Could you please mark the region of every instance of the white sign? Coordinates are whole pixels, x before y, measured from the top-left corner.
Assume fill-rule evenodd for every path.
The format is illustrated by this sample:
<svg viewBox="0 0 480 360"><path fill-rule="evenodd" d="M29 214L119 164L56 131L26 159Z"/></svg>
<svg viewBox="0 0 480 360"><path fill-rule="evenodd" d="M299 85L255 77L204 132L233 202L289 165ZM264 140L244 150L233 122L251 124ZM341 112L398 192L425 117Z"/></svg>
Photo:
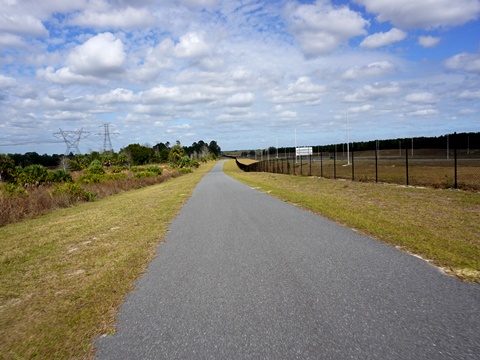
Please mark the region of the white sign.
<svg viewBox="0 0 480 360"><path fill-rule="evenodd" d="M297 147L296 150L296 156L306 156L311 155L313 154L312 147Z"/></svg>

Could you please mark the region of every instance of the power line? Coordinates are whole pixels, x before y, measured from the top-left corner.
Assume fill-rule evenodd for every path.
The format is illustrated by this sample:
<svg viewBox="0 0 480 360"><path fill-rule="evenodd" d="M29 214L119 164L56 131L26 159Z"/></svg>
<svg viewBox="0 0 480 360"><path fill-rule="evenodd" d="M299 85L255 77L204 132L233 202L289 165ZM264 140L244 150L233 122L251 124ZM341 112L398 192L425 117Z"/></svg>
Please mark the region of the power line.
<svg viewBox="0 0 480 360"><path fill-rule="evenodd" d="M76 154L80 154L80 151L78 147L83 134L86 138L90 133L82 130L84 129L82 128L79 130L69 131L65 131L60 128L60 131L53 134L56 138L63 138L64 141L67 147L65 152L65 156L67 156L71 153Z"/></svg>
<svg viewBox="0 0 480 360"><path fill-rule="evenodd" d="M99 126L104 128L104 132L96 135L102 135L104 136L103 151L104 152L108 152L112 153L113 151L112 142L111 144L110 134L115 135L119 133L116 133L110 132L110 123L104 123L103 126Z"/></svg>

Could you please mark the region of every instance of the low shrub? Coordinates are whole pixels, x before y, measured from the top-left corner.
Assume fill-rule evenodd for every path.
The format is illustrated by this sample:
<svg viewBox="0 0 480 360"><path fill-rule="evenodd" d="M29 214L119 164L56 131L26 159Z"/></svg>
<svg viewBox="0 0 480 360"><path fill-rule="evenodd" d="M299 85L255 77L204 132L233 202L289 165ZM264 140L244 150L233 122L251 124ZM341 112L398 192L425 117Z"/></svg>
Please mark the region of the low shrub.
<svg viewBox="0 0 480 360"><path fill-rule="evenodd" d="M22 187L18 186L18 184L14 183L6 183L2 186L1 193L6 195L9 196L27 196L28 192Z"/></svg>
<svg viewBox="0 0 480 360"><path fill-rule="evenodd" d="M134 177L137 178L146 177L150 177L157 176L158 174L154 172L148 171L142 171L135 173Z"/></svg>
<svg viewBox="0 0 480 360"><path fill-rule="evenodd" d="M147 172L151 172L156 174L157 175L161 175L162 173L162 169L159 167L155 165L151 165L149 166L145 169Z"/></svg>
<svg viewBox="0 0 480 360"><path fill-rule="evenodd" d="M100 183L105 177L105 175L97 174L84 174L86 175L82 175L78 178L77 182L84 184Z"/></svg>
<svg viewBox="0 0 480 360"><path fill-rule="evenodd" d="M56 170L48 171L47 174L46 181L52 183L69 182L73 182L71 174L66 171L62 169L58 169Z"/></svg>
<svg viewBox="0 0 480 360"><path fill-rule="evenodd" d="M109 171L112 173L116 174L120 173L125 170L127 169L123 166L117 165L111 167L110 166Z"/></svg>
<svg viewBox="0 0 480 360"><path fill-rule="evenodd" d="M87 170L88 174L97 175L101 175L105 174L105 170L103 169L103 165L101 161L99 160L93 160Z"/></svg>
<svg viewBox="0 0 480 360"><path fill-rule="evenodd" d="M96 194L83 188L79 184L73 183L67 183L54 188L51 192L51 196L56 196L71 197L73 202L78 201L92 201L96 198Z"/></svg>

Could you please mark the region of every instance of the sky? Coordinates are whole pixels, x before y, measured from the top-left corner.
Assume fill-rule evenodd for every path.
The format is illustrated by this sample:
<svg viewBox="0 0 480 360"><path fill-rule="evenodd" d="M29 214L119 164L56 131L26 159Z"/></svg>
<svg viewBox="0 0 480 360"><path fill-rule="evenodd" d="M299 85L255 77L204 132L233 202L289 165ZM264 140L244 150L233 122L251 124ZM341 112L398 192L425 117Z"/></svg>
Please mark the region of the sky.
<svg viewBox="0 0 480 360"><path fill-rule="evenodd" d="M272 0L0 0L0 153L16 153L63 154L67 148L63 135L71 143L78 139L79 152L103 151L106 123L114 151L135 143L152 146L160 142L180 143L187 146L200 140L208 143L214 139L223 150L263 149L270 147L303 146L422 136L436 136L457 132L479 132L480 126L480 0L320 0L314 1Z"/></svg>

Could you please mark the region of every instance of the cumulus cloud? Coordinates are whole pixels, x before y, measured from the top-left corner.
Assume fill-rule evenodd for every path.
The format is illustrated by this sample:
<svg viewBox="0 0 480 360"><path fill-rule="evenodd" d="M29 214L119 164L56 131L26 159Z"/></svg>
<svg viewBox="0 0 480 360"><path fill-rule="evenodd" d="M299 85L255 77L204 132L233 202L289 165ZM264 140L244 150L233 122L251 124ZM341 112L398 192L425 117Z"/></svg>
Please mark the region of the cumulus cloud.
<svg viewBox="0 0 480 360"><path fill-rule="evenodd" d="M343 79L347 79L352 80L360 78L369 77L377 77L389 74L395 72L395 65L388 61L380 61L378 62L374 62L367 65L361 67L357 66L352 67L346 70L342 76Z"/></svg>
<svg viewBox="0 0 480 360"><path fill-rule="evenodd" d="M180 37L179 42L175 47L175 56L182 58L196 58L206 56L210 53L211 47L212 46L205 41L205 34L201 32L190 32Z"/></svg>
<svg viewBox="0 0 480 360"><path fill-rule="evenodd" d="M305 55L310 56L316 56L329 54L341 44L356 36L363 35L367 32L363 29L368 25L368 21L364 19L360 14L351 10L346 6L341 6L335 7L325 1L320 0L313 4L306 4L300 5L295 8L288 8L289 20L291 28Z"/></svg>
<svg viewBox="0 0 480 360"><path fill-rule="evenodd" d="M9 88L15 86L17 83L15 79L11 77L5 76L1 74L0 75L0 88Z"/></svg>
<svg viewBox="0 0 480 360"><path fill-rule="evenodd" d="M236 107L247 107L252 105L255 97L253 93L249 92L247 93L241 93L235 94L226 99L226 105Z"/></svg>
<svg viewBox="0 0 480 360"><path fill-rule="evenodd" d="M68 57L67 61L70 69L73 73L86 76L103 76L108 74L121 72L126 55L124 51L123 43L110 32L99 34L89 39L85 43L74 48Z"/></svg>
<svg viewBox="0 0 480 360"><path fill-rule="evenodd" d="M437 101L432 93L425 92L421 92L423 93L414 93L408 94L405 98L406 101L412 103L434 103Z"/></svg>
<svg viewBox="0 0 480 360"><path fill-rule="evenodd" d="M460 93L458 97L464 99L480 99L480 90L477 91L465 90L461 93Z"/></svg>
<svg viewBox="0 0 480 360"><path fill-rule="evenodd" d="M0 15L0 30L5 32L9 32L17 34L27 35L42 36L47 36L48 32L41 20L34 17L30 15L18 14L13 14L6 12L2 12Z"/></svg>
<svg viewBox="0 0 480 360"><path fill-rule="evenodd" d="M345 102L356 102L371 101L390 96L397 95L401 91L401 87L398 84L389 82L385 83L380 82L376 82L376 83L365 85L359 90L352 94L349 94L344 97Z"/></svg>
<svg viewBox="0 0 480 360"><path fill-rule="evenodd" d="M365 48L372 49L392 44L403 40L407 37L407 33L398 29L394 28L389 31L385 33L381 32L373 34L365 38L360 44L360 46Z"/></svg>
<svg viewBox="0 0 480 360"><path fill-rule="evenodd" d="M118 88L113 90L108 93L100 95L101 96L96 97L96 101L101 104L122 103L129 103L133 102L137 100L136 96L132 90L122 88Z"/></svg>
<svg viewBox="0 0 480 360"><path fill-rule="evenodd" d="M477 18L480 13L480 2L476 0L431 0L427 1L411 0L391 0L387 1L377 0L354 0L359 4L364 5L367 10L371 13L377 14L377 21L382 22L390 21L394 25L403 29L414 28L435 28L439 27L460 25Z"/></svg>
<svg viewBox="0 0 480 360"><path fill-rule="evenodd" d="M358 113L367 112L373 109L373 106L369 104L368 104L360 106L348 108L348 111L352 113Z"/></svg>
<svg viewBox="0 0 480 360"><path fill-rule="evenodd" d="M445 61L445 65L448 69L457 70L463 70L468 72L479 73L480 71L480 54L461 53L454 56L450 58Z"/></svg>
<svg viewBox="0 0 480 360"><path fill-rule="evenodd" d="M85 26L104 29L117 28L135 28L153 25L155 22L154 18L150 12L145 8L140 9L129 7L121 9L111 8L104 9L102 12L91 9L81 13L68 22L70 25L79 26Z"/></svg>
<svg viewBox="0 0 480 360"><path fill-rule="evenodd" d="M439 44L439 43L441 40L441 38L434 37L430 36L419 36L418 41L419 45L420 45L425 48L432 48Z"/></svg>
<svg viewBox="0 0 480 360"><path fill-rule="evenodd" d="M430 108L428 109L422 109L413 111L408 113L409 115L414 116L420 117L427 116L437 115L439 113L437 109Z"/></svg>
<svg viewBox="0 0 480 360"><path fill-rule="evenodd" d="M20 36L16 35L8 34L0 34L0 47L24 47L25 45L24 41L23 40Z"/></svg>
<svg viewBox="0 0 480 360"><path fill-rule="evenodd" d="M322 95L327 88L323 85L317 85L312 83L310 77L300 77L293 83L288 84L287 87L277 87L268 93L270 94L272 102L281 104L284 103L297 103L314 104L319 102Z"/></svg>
<svg viewBox="0 0 480 360"><path fill-rule="evenodd" d="M86 76L77 74L72 72L68 67L64 67L57 70L50 66L45 69L41 69L37 71L37 76L51 82L64 85L75 84L85 84L106 85L106 81L93 76Z"/></svg>
<svg viewBox="0 0 480 360"><path fill-rule="evenodd" d="M174 49L174 44L172 40L168 39L164 39L161 43L154 47L150 47L147 51L146 56L142 57L141 65L136 68L132 71L134 78L143 81L154 81L163 69L167 69L172 67L174 63L172 57Z"/></svg>

